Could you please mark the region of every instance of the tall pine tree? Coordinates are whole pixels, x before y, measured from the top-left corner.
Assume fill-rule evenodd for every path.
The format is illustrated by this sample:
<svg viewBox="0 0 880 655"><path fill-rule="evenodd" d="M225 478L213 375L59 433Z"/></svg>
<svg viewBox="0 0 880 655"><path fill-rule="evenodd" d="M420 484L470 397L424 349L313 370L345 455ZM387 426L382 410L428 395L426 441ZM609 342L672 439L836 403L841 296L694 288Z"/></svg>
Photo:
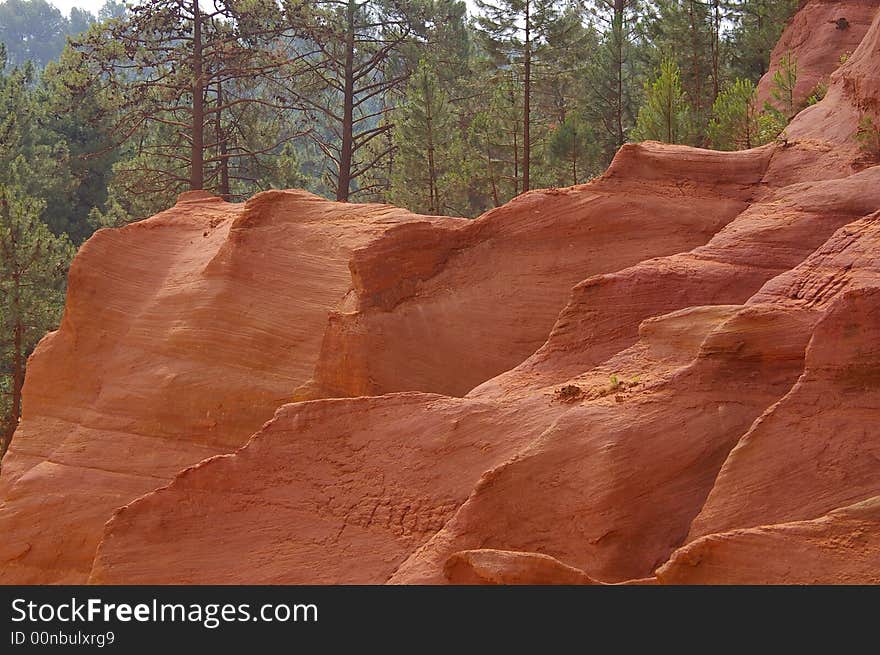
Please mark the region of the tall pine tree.
<svg viewBox="0 0 880 655"><path fill-rule="evenodd" d="M658 76L653 82L646 84L644 103L639 111L637 123L632 137L639 140L655 140L675 144L686 144L690 141L692 126L690 109L681 82L680 72L676 63L668 58L661 65Z"/></svg>
<svg viewBox="0 0 880 655"><path fill-rule="evenodd" d="M584 109L600 133L606 162L610 160L619 147L627 141L629 133L635 124L641 92L642 66L641 2L637 0L591 0L589 6L601 34L599 47L586 74Z"/></svg>
<svg viewBox="0 0 880 655"><path fill-rule="evenodd" d="M45 203L23 192L20 180L31 174L22 157L13 163L12 183L0 184L0 458L6 452L21 415L21 403L27 357L44 334L57 325L62 310L66 273L74 249L65 235L55 237L40 219Z"/></svg>
<svg viewBox="0 0 880 655"><path fill-rule="evenodd" d="M476 20L482 39L483 46L501 68L514 68L520 75L522 90L521 182L515 185L523 192L529 190L531 185L532 139L532 92L535 58L540 56L546 45L550 33L560 16L559 6L556 0L498 0L494 3L487 0L475 0L479 13Z"/></svg>
<svg viewBox="0 0 880 655"><path fill-rule="evenodd" d="M391 201L418 212L436 214L449 211L454 202L455 195L463 192L454 183L456 170L461 168L461 145L448 97L441 87L434 64L428 60L423 60L408 84L405 104L397 110L394 143L396 147L396 159L390 195Z"/></svg>

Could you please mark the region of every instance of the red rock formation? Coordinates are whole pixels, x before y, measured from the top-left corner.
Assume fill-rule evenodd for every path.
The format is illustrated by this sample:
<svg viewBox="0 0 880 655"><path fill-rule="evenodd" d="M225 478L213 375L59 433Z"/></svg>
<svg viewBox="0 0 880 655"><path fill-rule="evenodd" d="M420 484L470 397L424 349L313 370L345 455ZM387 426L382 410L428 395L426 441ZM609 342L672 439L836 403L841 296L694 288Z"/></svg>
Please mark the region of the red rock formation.
<svg viewBox="0 0 880 655"><path fill-rule="evenodd" d="M672 584L880 584L880 496L860 503L836 510L817 519L754 528L707 536L676 552L672 559L657 572L660 583Z"/></svg>
<svg viewBox="0 0 880 655"><path fill-rule="evenodd" d="M396 582L436 582L438 565L452 552L473 547L542 551L583 570L592 578L607 582L647 576L689 537L760 524L769 519L809 518L878 493L878 446L871 410L877 400L870 371L876 369L874 337L880 278L877 253L878 213L843 227L820 250L795 269L771 281L742 308L727 306L686 310L644 323L641 342L593 371L617 371L624 382L639 371L643 379L607 405L594 400L566 413L530 447L487 475L446 527L397 571ZM802 375L804 346L810 338L810 350L821 354L835 379L848 380L851 404L840 407L840 394L827 393L825 407L801 405L782 425L773 421L792 394L801 394L812 363ZM846 329L855 354L828 362L830 350ZM801 381L769 415L760 415L789 389L800 374ZM821 418L809 427L798 427L814 410ZM769 429L759 454L750 442ZM570 381L588 389L590 376ZM803 399L809 404L828 384ZM838 439L828 437L836 425L842 430ZM798 483L784 485L789 473ZM825 477L812 471L821 466Z"/></svg>
<svg viewBox="0 0 880 655"><path fill-rule="evenodd" d="M60 330L44 338L29 361L22 420L4 464L0 488L0 526L6 537L0 547L4 583L83 582L87 578L102 527L114 509L168 481L182 468L240 445L312 375L328 313L352 287L348 264L351 251L403 223L456 225L460 219L430 219L386 206L338 205L303 192L266 192L241 205L231 205L204 194L185 194L175 207L152 218L117 230L101 230L82 247L71 268L67 304Z"/></svg>
<svg viewBox="0 0 880 655"><path fill-rule="evenodd" d="M573 381L586 391L575 407L553 399L552 389L533 389L532 397L509 404L410 395L291 405L236 455L210 461L119 513L109 525L93 573L94 582L242 581L223 559L205 561L198 544L223 542L238 551L231 535L274 534L282 524L285 532L261 541L254 563L245 555L248 580L266 581L442 582L450 576L448 563L456 552L473 548L541 552L584 571L587 577L610 583L647 576L682 543L728 455L756 418L790 389L801 373L806 341L822 334L825 310L812 294L796 298L795 289L812 288L830 298L849 298L856 288L880 284L871 253L876 220L873 216L843 227L816 256L767 285L748 305L693 308L645 322L640 343ZM823 284L822 275L847 268L827 260L848 239L849 272L845 283ZM382 500L389 484L404 505L413 529L402 533L391 502ZM383 562L354 572L343 567L375 558ZM169 526L186 539L166 540ZM443 450L426 450L422 443L444 443ZM468 579L457 563L454 580ZM378 424L372 416L379 406L385 414ZM617 388L609 390L611 374L619 376ZM350 412L333 407L343 401ZM205 506L223 509L205 514ZM404 403L401 415L392 409Z"/></svg>
<svg viewBox="0 0 880 655"><path fill-rule="evenodd" d="M837 228L876 209L880 204L880 168L873 168L847 178L790 185L754 204L732 221L705 245L690 252L645 261L627 269L590 278L575 286L569 303L561 313L545 344L531 357L515 368L485 383L470 393L475 397L490 397L514 393L518 385L549 385L561 383L635 343L642 320L691 306L743 303L768 280L794 267L825 241Z"/></svg>
<svg viewBox="0 0 880 655"><path fill-rule="evenodd" d="M314 396L369 392L381 366L401 380L399 386L461 393L492 374L518 362L539 344L581 270L606 270L705 240L741 208L767 157L704 153L701 160L745 162L734 185L692 199L692 207L674 218L675 203L644 194L633 198L585 189L534 193L479 221L417 217L392 208L332 204L304 194L272 192L255 197L244 208L201 196L186 196L173 210L119 231L102 231L83 248L72 269L68 307L60 330L44 341L30 362L24 418L4 467L0 521L16 537L8 544L6 578L21 582L81 581L87 574L101 527L115 508L160 485L183 467L239 446L280 405L299 394ZM394 321L419 316L393 344L377 323L368 333L388 354L386 361L365 349L352 354L333 340L349 306L382 321L395 308ZM441 289L450 284L451 261L480 261L476 271L458 272L456 286L472 291L470 315L465 304L452 311L443 292L424 303L425 279ZM323 381L332 361L352 383L315 386L312 381L322 338L324 355L317 378ZM648 217L642 210L650 201L666 210L677 229ZM482 357L469 357L469 334L483 335ZM617 229L634 235L617 249L608 248ZM645 179L630 180L630 187L651 188L651 168L645 168ZM50 541L38 533L54 521L59 534ZM44 498L47 481L65 492ZM574 229L579 220L597 223L581 233ZM569 220L571 227L560 232L553 219ZM540 199L550 199L550 208L532 209ZM601 248L586 249L589 234ZM487 306L483 294L496 299Z"/></svg>
<svg viewBox="0 0 880 655"><path fill-rule="evenodd" d="M835 303L815 331L807 350L806 367L796 385L745 434L724 464L709 498L691 527L689 540L712 533L770 523L784 523L820 516L835 509L880 493L880 394L880 292L875 288L868 291L856 288ZM858 275L862 269L843 266L826 278L827 286L814 285L810 291L834 292L838 286L852 286L855 280L845 278ZM821 301L812 294L806 302L817 306ZM880 239L870 246L876 254ZM875 219L874 230L880 229L880 222Z"/></svg>
<svg viewBox="0 0 880 655"><path fill-rule="evenodd" d="M624 147L602 179L575 188L529 192L450 233L442 228L401 227L356 253L352 263L356 285L349 303L333 316L325 336L315 381L300 391L298 397L351 396L413 390L460 395L530 356L544 341L573 285L591 275L614 271L651 257L675 253L703 243L746 207L757 192L771 153L767 150L738 153L723 153L656 144Z"/></svg>
<svg viewBox="0 0 880 655"><path fill-rule="evenodd" d="M116 511L94 567L91 582L141 581L223 583L384 583L407 556L439 530L465 498L489 460L509 458L519 445L535 437L540 425L529 426L528 417L514 411L501 415L482 403L416 393L406 393L373 398L323 400L286 406L237 454L213 458L181 473L172 483ZM205 556L206 535L213 535L217 556ZM505 442L493 442L486 436L500 432L517 436ZM145 547L153 553L147 560L139 555ZM233 567L228 558L229 552L237 553ZM168 540L168 529L174 530L175 538Z"/></svg>
<svg viewBox="0 0 880 655"><path fill-rule="evenodd" d="M775 102L771 92L774 73L779 70L779 62L789 52L797 62L797 82L795 90L795 102L803 102L815 91L817 84L828 81L829 76L855 51L864 38L875 15L877 7L875 0L802 0L802 5L788 24L771 54L769 69L758 84L758 100L761 105L766 101Z"/></svg>
<svg viewBox="0 0 880 655"><path fill-rule="evenodd" d="M861 115L877 109L880 13L874 3L874 22L847 63L832 75L827 98L796 117L782 141L745 153L722 153L649 143L624 147L602 179L573 189L529 193L473 222L415 216L389 207L340 205L292 193L263 194L242 207L196 197L142 224L99 233L76 258L63 327L40 345L29 366L25 414L0 482L0 527L13 537L0 547L3 581L90 581L100 583L579 583L878 582L877 336L880 323L880 166L871 167L852 139ZM789 43L809 42L802 25L814 25L829 3L808 1L786 32ZM854 30L867 21L866 2L839 2ZM234 450L287 399L384 394L284 404L241 448Z"/></svg>
<svg viewBox="0 0 880 655"><path fill-rule="evenodd" d="M444 567L444 573L451 584L500 584L509 585L524 584L528 585L545 584L590 585L595 583L584 572L566 565L551 557L537 553L527 553L484 549L455 553L447 561Z"/></svg>

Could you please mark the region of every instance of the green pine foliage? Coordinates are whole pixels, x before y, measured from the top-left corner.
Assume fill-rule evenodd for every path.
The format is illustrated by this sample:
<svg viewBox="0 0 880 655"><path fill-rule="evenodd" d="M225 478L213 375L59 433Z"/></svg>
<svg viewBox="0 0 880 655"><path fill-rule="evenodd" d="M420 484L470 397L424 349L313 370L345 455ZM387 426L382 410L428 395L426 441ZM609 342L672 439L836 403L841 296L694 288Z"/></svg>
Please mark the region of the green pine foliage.
<svg viewBox="0 0 880 655"><path fill-rule="evenodd" d="M19 66L29 62L38 67L43 67L59 56L65 45L66 37L78 34L86 29L95 21L95 17L89 13L76 7L72 9L69 17L63 16L59 9L46 0L7 0L0 4L0 42L6 44L9 61L12 65Z"/></svg>
<svg viewBox="0 0 880 655"><path fill-rule="evenodd" d="M593 0L587 4L589 18L599 27L598 43L595 48L587 41L587 49L580 55L588 63L584 78L584 89L581 106L586 116L595 127L602 146L604 162L609 163L620 146L626 143L635 124L640 105L643 86L647 71L645 45L641 35L645 27L644 11L640 0Z"/></svg>
<svg viewBox="0 0 880 655"><path fill-rule="evenodd" d="M457 198L462 198L467 182L459 175L462 169L463 144L455 124L456 118L450 109L449 98L443 90L434 65L430 60L423 60L409 82L405 103L398 110L394 141L396 153L396 164L391 176L390 200L420 213L437 214L448 212L456 213Z"/></svg>
<svg viewBox="0 0 880 655"><path fill-rule="evenodd" d="M708 130L711 146L720 150L734 150L747 149L760 145L759 132L759 111L756 105L756 88L750 80L738 79L722 90L713 104L712 115Z"/></svg>
<svg viewBox="0 0 880 655"><path fill-rule="evenodd" d="M772 77L771 93L775 102L775 107L784 117L789 122L799 110L795 94L798 76L798 68L797 59L788 51L779 61L778 66Z"/></svg>
<svg viewBox="0 0 880 655"><path fill-rule="evenodd" d="M755 83L768 71L771 53L777 43L786 24L798 6L798 0L727 0L726 4L729 10L728 19L734 26L729 38L729 64L735 77L747 79Z"/></svg>
<svg viewBox="0 0 880 655"><path fill-rule="evenodd" d="M721 67L720 54L720 33L723 11L719 1L693 0L654 0L651 19L646 26L652 45L650 55L659 65L666 59L672 59L680 70L682 87L686 95L694 128L694 136L699 136L705 131L712 105L719 90L719 85L724 72Z"/></svg>
<svg viewBox="0 0 880 655"><path fill-rule="evenodd" d="M636 126L633 132L633 138L637 140L655 140L673 144L684 144L690 141L692 134L692 126L691 109L687 102L681 82L680 70L672 59L667 59L661 65L658 75L654 81L646 84L645 89L646 99L639 112Z"/></svg>
<svg viewBox="0 0 880 655"><path fill-rule="evenodd" d="M587 181L600 171L601 147L594 131L586 120L576 114L569 114L563 122L550 132L548 149L551 161L558 166L558 175L561 185L574 185Z"/></svg>
<svg viewBox="0 0 880 655"><path fill-rule="evenodd" d="M21 181L32 175L22 157L12 163L11 177L13 182L0 184L0 458L5 453L17 424L21 409L21 392L24 380L26 359L42 336L57 325L61 314L67 269L73 254L73 247L66 235L55 236L40 218L46 203L25 193Z"/></svg>

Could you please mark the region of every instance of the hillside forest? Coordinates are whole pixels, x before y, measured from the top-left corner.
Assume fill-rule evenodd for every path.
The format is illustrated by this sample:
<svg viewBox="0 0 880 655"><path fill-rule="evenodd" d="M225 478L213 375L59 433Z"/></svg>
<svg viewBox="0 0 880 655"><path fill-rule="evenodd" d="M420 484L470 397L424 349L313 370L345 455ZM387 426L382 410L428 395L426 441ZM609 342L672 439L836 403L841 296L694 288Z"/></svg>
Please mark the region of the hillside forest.
<svg viewBox="0 0 880 655"><path fill-rule="evenodd" d="M419 213L474 217L530 189L580 184L603 172L622 143L647 139L724 150L745 149L775 140L802 106L793 97L799 66L793 55L784 55L772 80L772 99L758 105L755 84L769 68L771 51L798 0L472 0L161 0L106 3L97 15L75 8L67 17L45 0L7 0L0 4L0 453L4 453L19 421L26 360L42 336L58 325L63 307L67 271L76 249L98 228L124 225L171 206L182 191L201 188L230 201L241 201L264 189L298 187L341 202L388 202ZM820 83L806 103L818 101L825 91Z"/></svg>

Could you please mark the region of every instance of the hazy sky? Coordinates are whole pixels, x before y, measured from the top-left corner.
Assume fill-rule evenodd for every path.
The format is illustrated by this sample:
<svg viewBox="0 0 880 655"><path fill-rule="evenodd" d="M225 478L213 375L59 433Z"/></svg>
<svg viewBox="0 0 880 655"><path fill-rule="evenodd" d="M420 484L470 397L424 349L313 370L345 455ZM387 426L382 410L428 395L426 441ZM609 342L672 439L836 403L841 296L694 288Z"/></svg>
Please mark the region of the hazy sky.
<svg viewBox="0 0 880 655"><path fill-rule="evenodd" d="M104 0L49 0L49 3L59 8L64 15L69 15L70 9L75 6L86 10L96 15L104 3Z"/></svg>

